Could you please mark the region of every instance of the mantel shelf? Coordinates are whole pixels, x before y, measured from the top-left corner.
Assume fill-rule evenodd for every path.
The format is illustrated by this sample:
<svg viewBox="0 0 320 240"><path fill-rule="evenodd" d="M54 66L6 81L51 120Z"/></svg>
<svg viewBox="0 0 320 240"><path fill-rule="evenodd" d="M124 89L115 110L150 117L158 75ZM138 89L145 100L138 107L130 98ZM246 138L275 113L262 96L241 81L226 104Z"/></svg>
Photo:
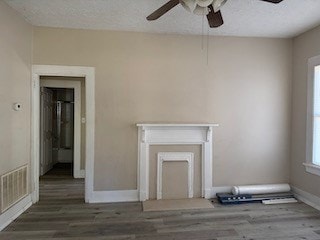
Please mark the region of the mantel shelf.
<svg viewBox="0 0 320 240"><path fill-rule="evenodd" d="M220 124L212 123L198 123L193 124L187 123L189 124L167 123L137 123L136 126L141 127L218 127L219 125Z"/></svg>

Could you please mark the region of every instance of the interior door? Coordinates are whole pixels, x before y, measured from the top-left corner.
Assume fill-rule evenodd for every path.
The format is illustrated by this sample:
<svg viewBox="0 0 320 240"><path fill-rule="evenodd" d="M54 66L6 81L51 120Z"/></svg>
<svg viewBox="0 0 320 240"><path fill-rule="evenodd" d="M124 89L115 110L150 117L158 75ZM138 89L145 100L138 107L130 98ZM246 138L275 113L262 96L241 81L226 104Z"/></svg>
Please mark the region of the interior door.
<svg viewBox="0 0 320 240"><path fill-rule="evenodd" d="M53 167L52 147L53 141L52 133L53 127L53 91L47 88L41 87L41 92L40 121L40 176L44 175L48 171Z"/></svg>

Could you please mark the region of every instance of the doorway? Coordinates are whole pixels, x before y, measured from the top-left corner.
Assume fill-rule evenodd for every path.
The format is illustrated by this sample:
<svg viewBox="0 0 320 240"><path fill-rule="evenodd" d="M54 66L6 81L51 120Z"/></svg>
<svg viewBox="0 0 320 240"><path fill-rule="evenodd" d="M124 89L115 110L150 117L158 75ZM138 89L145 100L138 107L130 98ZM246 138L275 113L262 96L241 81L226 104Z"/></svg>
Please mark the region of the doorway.
<svg viewBox="0 0 320 240"><path fill-rule="evenodd" d="M42 94L41 90L51 91L53 99L52 101L53 114L57 119L52 121L52 130L48 136L54 138L52 144L55 144L53 152L53 159L59 160L58 162L64 163L62 162L72 163L72 174L74 178L85 178L85 163L86 143L85 139L86 123L86 110L85 85L84 78L78 77L66 77L62 76L58 77L54 76L40 76L40 94ZM43 96L40 95L40 102L41 104ZM41 119L41 110L40 108L40 121ZM40 176L41 174L41 164L40 166ZM40 155L41 153L41 146L40 148ZM40 135L40 141L41 139L41 133Z"/></svg>
<svg viewBox="0 0 320 240"><path fill-rule="evenodd" d="M74 163L74 142L74 137L78 137L74 133L74 89L68 88L57 88L41 87L40 92L40 170L39 168L40 177L46 174L78 177L73 169Z"/></svg>
<svg viewBox="0 0 320 240"><path fill-rule="evenodd" d="M83 187L76 194L83 199L84 181L77 178L84 178L84 165L82 156L84 153L85 144L82 137L84 135L85 127L80 125L85 125L85 109L81 107L85 104L85 94L81 94L84 87L84 78L70 77L41 76L40 81L40 162L39 166L40 198L45 200L51 197L63 196L68 199L68 192L70 193L75 185ZM61 195L61 188L66 193ZM49 195L56 192L57 194Z"/></svg>
<svg viewBox="0 0 320 240"><path fill-rule="evenodd" d="M74 147L73 151L74 159L74 166L73 173L76 174L75 167L77 164L82 167L78 173L81 177L85 177L84 183L85 197L85 202L89 202L92 201L93 194L94 154L94 140L95 118L95 69L91 67L63 66L49 65L33 65L32 79L33 83L32 92L32 143L31 166L31 177L32 199L33 203L39 202L39 195L40 157L40 93L41 87L56 88L57 86L50 85L60 81L50 79L50 84L39 86L44 83L41 78L45 76L50 77L57 77L82 78L85 85L82 89L84 91L83 96L85 96L85 103L77 107L76 98L80 98L78 92L81 96L81 91L74 91L75 104L74 105L74 119L79 118L79 121L75 121L74 128L74 134L84 133L82 137L85 141L85 146L81 147L76 151L76 147L82 145L75 142L81 140L81 135L74 138ZM81 115L75 113L80 111L81 106L84 107L85 118L81 120ZM68 86L61 86L57 88L72 88ZM81 126L85 126L84 131L78 130L76 129L81 129ZM83 161L76 161L76 159L80 159L82 155ZM84 153L81 155L81 148Z"/></svg>

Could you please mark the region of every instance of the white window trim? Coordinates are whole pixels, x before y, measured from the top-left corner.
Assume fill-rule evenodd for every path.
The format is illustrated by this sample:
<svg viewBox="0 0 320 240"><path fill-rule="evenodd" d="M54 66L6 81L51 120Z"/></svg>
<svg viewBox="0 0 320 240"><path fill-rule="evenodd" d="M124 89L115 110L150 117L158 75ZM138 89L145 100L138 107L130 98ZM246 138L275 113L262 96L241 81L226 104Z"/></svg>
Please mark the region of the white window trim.
<svg viewBox="0 0 320 240"><path fill-rule="evenodd" d="M314 71L315 67L320 65L320 56L316 56L311 58L308 60L308 76L307 97L307 118L306 139L306 162L302 164L305 166L307 172L320 176L320 166L313 164L313 125L314 113L313 115L314 108L313 110L314 102Z"/></svg>

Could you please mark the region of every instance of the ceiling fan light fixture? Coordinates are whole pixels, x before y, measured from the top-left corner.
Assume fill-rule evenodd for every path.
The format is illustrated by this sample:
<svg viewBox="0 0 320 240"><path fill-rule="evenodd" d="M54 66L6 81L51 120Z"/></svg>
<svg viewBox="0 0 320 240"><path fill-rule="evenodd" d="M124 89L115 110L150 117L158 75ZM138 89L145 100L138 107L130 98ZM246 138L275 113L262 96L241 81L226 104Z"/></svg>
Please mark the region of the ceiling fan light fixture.
<svg viewBox="0 0 320 240"><path fill-rule="evenodd" d="M195 0L180 0L180 4L188 11L192 13L195 9L196 8L196 4Z"/></svg>
<svg viewBox="0 0 320 240"><path fill-rule="evenodd" d="M201 7L206 8L214 2L214 0L197 0L195 1L197 5Z"/></svg>
<svg viewBox="0 0 320 240"><path fill-rule="evenodd" d="M212 5L213 5L214 12L218 12L221 8L226 2L228 0L214 0Z"/></svg>
<svg viewBox="0 0 320 240"><path fill-rule="evenodd" d="M202 7L198 5L197 5L195 9L193 11L194 14L197 15L204 16L202 15L206 15L210 12L209 11L208 7Z"/></svg>
<svg viewBox="0 0 320 240"><path fill-rule="evenodd" d="M207 15L209 12L208 6L212 4L214 0L180 0L180 4L188 11L197 15Z"/></svg>

